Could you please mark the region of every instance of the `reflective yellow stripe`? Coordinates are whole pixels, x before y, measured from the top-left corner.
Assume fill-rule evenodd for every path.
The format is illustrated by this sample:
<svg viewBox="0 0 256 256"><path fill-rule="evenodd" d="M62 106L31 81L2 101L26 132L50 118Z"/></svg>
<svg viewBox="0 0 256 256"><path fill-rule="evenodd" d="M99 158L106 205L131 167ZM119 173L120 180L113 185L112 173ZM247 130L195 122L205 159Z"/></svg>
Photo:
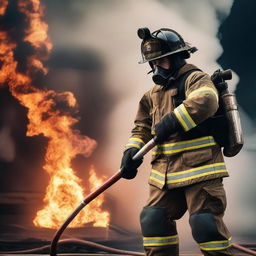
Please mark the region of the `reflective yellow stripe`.
<svg viewBox="0 0 256 256"><path fill-rule="evenodd" d="M142 139L133 137L128 140L129 141L137 141L142 143L145 144Z"/></svg>
<svg viewBox="0 0 256 256"><path fill-rule="evenodd" d="M213 146L211 145L216 145L216 143L214 142L210 143L208 143L203 145L193 146L188 147L180 149L173 150L161 151L154 152L152 153L153 155L158 154L170 154L177 153L190 150L194 149L198 149L204 147Z"/></svg>
<svg viewBox="0 0 256 256"><path fill-rule="evenodd" d="M227 173L226 166L225 168L225 163L214 163L216 164L211 164L202 166L200 167L194 168L187 170L184 171L171 173L167 174L167 184L171 184L179 182L181 182L209 175L214 174L223 173Z"/></svg>
<svg viewBox="0 0 256 256"><path fill-rule="evenodd" d="M174 113L182 126L186 132L187 130L188 132L189 128L182 118L180 114L177 109L176 107L174 110Z"/></svg>
<svg viewBox="0 0 256 256"><path fill-rule="evenodd" d="M139 138L137 138L133 137L129 139L127 144L125 146L126 150L128 148L134 147L139 149L143 147L145 144L146 143L142 142L144 141Z"/></svg>
<svg viewBox="0 0 256 256"><path fill-rule="evenodd" d="M232 244L232 239L231 236L228 240L214 241L202 243L199 244L201 250L207 250L205 251L216 250L221 250L229 248Z"/></svg>
<svg viewBox="0 0 256 256"><path fill-rule="evenodd" d="M150 175L149 179L163 185L164 185L166 181L167 184L173 184L190 180L197 178L206 176L214 174L227 173L226 167L224 162L220 163L218 163L205 165L195 168L194 168L179 172L168 173L167 175L156 170L152 169Z"/></svg>
<svg viewBox="0 0 256 256"><path fill-rule="evenodd" d="M216 142L215 142L213 137L211 136L205 136L207 137L196 138L198 139L189 140L178 142L167 144L163 144L157 145L153 152L152 153L153 155L160 154L172 154L200 148L207 147L214 145L216 145Z"/></svg>
<svg viewBox="0 0 256 256"><path fill-rule="evenodd" d="M203 86L205 87L202 87L193 91L189 94L188 94L187 98L189 99L197 96L210 94L215 96L215 97L218 102L218 93L212 88L207 86Z"/></svg>
<svg viewBox="0 0 256 256"><path fill-rule="evenodd" d="M143 237L143 245L146 246L156 246L169 245L178 244L179 240L178 239L178 235L174 235L174 236L155 237Z"/></svg>
<svg viewBox="0 0 256 256"><path fill-rule="evenodd" d="M169 236L159 237L161 236L155 237L143 237L143 240L148 240L157 239L155 240L163 239L176 238L179 236L177 235L172 235L174 236Z"/></svg>
<svg viewBox="0 0 256 256"><path fill-rule="evenodd" d="M140 149L141 147L137 144L127 143L129 144L126 144L125 148L127 149L128 148L134 147Z"/></svg>
<svg viewBox="0 0 256 256"><path fill-rule="evenodd" d="M142 245L146 246L156 246L169 245L178 244L178 241L173 241L175 242L171 242L159 243L146 243Z"/></svg>
<svg viewBox="0 0 256 256"><path fill-rule="evenodd" d="M230 242L232 239L232 237L231 237L227 240L213 241L201 243L198 244L200 245L215 244L227 242Z"/></svg>
<svg viewBox="0 0 256 256"><path fill-rule="evenodd" d="M158 179L154 177L151 177L150 175L149 179L161 184L162 185L166 184L165 183L165 182Z"/></svg>
<svg viewBox="0 0 256 256"><path fill-rule="evenodd" d="M225 173L228 171L225 169L222 170L209 172L205 173L200 173L202 174L195 175L188 177L179 179L171 180L167 180L167 184L171 184L179 182L181 182L197 178L213 174L224 173Z"/></svg>
<svg viewBox="0 0 256 256"><path fill-rule="evenodd" d="M181 174L185 174L189 172L191 172L195 170L199 170L205 168L215 166L213 167L220 166L225 166L224 162L220 162L222 163L218 163L206 165L199 167L183 171L171 173L168 174L168 176L175 176Z"/></svg>
<svg viewBox="0 0 256 256"><path fill-rule="evenodd" d="M189 140L176 142L172 143L164 144L160 144L161 147L162 145L167 147L177 145L181 145L189 143L196 142L206 139L213 139L213 136L204 136L206 137L202 137L195 139Z"/></svg>
<svg viewBox="0 0 256 256"><path fill-rule="evenodd" d="M187 111L186 107L182 104L180 105L174 109L174 113L181 124L185 131L187 131L191 129L197 125L195 123Z"/></svg>
<svg viewBox="0 0 256 256"><path fill-rule="evenodd" d="M196 125L194 121L192 119L187 111L187 110L183 104L181 105L181 109L184 114L187 118L189 122L190 122L193 127L197 126Z"/></svg>
<svg viewBox="0 0 256 256"><path fill-rule="evenodd" d="M162 177L166 177L165 176L164 174L159 172L156 170L152 169L151 172L156 174Z"/></svg>
<svg viewBox="0 0 256 256"><path fill-rule="evenodd" d="M152 168L149 179L161 184L162 185L166 184L165 183L165 174L159 172L153 169Z"/></svg>

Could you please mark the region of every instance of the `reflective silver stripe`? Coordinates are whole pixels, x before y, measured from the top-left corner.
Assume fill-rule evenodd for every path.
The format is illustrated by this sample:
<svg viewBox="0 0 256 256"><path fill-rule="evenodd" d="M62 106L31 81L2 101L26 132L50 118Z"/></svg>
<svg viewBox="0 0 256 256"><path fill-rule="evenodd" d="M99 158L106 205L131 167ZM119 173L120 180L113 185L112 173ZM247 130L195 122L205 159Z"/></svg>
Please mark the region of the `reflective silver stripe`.
<svg viewBox="0 0 256 256"><path fill-rule="evenodd" d="M200 167L194 168L187 170L184 171L171 173L167 174L167 184L169 184L186 181L192 179L209 175L214 174L223 173L227 173L226 167L224 162L220 163L218 163L206 165Z"/></svg>
<svg viewBox="0 0 256 256"><path fill-rule="evenodd" d="M201 250L207 250L205 251L214 250L222 250L227 248L231 246L232 244L232 238L227 239L229 240L215 241L214 241L202 243L199 244Z"/></svg>
<svg viewBox="0 0 256 256"><path fill-rule="evenodd" d="M189 150L195 149L212 146L212 145L216 145L216 142L215 142L213 137L211 136L205 136L207 137L203 137L191 140L184 141L167 144L161 144L156 147L152 154L154 155L159 154L173 154Z"/></svg>
<svg viewBox="0 0 256 256"><path fill-rule="evenodd" d="M127 144L125 146L126 150L128 148L135 147L139 149L143 147L145 144L142 140L138 138L133 137L129 139Z"/></svg>
<svg viewBox="0 0 256 256"><path fill-rule="evenodd" d="M159 183L163 185L165 184L165 174L164 174L152 169L150 175L149 179Z"/></svg>
<svg viewBox="0 0 256 256"><path fill-rule="evenodd" d="M143 245L146 246L158 246L169 245L178 244L179 240L178 239L178 235L174 235L174 236L155 237L143 237Z"/></svg>
<svg viewBox="0 0 256 256"><path fill-rule="evenodd" d="M185 104L180 104L179 106L174 109L174 113L182 126L183 127L185 131L187 131L191 129L197 125L195 123L187 111L185 106L183 105Z"/></svg>

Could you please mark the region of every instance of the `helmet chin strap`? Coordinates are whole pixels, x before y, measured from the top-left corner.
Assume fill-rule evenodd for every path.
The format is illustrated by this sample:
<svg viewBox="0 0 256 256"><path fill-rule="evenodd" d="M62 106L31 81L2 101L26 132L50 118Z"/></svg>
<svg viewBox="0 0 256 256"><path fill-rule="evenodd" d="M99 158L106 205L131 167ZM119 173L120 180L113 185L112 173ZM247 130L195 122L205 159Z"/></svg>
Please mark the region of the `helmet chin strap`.
<svg viewBox="0 0 256 256"><path fill-rule="evenodd" d="M151 70L146 74L149 74L153 72L154 72L154 67L152 62L150 61L148 62L151 68Z"/></svg>

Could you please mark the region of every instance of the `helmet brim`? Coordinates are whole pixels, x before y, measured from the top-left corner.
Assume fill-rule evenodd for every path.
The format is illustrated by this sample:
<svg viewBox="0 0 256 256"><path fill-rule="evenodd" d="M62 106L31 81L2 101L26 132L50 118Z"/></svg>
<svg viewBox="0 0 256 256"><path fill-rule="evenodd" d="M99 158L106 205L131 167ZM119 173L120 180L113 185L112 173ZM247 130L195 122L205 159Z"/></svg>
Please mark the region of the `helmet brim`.
<svg viewBox="0 0 256 256"><path fill-rule="evenodd" d="M189 43L185 43L187 44L183 47L174 51L170 52L168 52L159 56L147 59L143 59L138 62L140 64L144 64L144 63L159 59L164 57L172 55L180 52L187 51L193 53L198 50L196 49L198 48L192 47Z"/></svg>

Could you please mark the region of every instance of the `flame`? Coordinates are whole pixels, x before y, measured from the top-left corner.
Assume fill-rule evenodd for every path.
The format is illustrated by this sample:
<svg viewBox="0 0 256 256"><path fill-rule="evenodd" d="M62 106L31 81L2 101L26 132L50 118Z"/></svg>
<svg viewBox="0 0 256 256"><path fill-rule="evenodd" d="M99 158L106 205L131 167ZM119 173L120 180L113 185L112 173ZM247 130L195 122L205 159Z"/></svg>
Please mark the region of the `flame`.
<svg viewBox="0 0 256 256"><path fill-rule="evenodd" d="M8 4L8 0L0 0L0 15L3 15L5 12Z"/></svg>
<svg viewBox="0 0 256 256"><path fill-rule="evenodd" d="M100 208L103 203L104 199L104 195L103 194L99 196L98 195L97 200L92 201L92 203L88 205L86 211L88 211L88 219L92 219L90 220L94 221L93 226L98 227L105 227L106 225L106 219L108 224L109 222L109 217L110 219L109 212L105 211L101 211ZM89 179L90 187L90 191L93 191L100 186L103 182L104 181L103 178L101 178L97 177L96 172L94 167L92 166L89 173L90 177Z"/></svg>
<svg viewBox="0 0 256 256"><path fill-rule="evenodd" d="M26 20L27 27L24 29L22 41L29 44L33 49L29 56L26 56L26 69L21 71L19 68L21 64L15 59L14 54L15 50L20 42L15 40L14 33L5 28L0 27L0 84L8 84L11 93L23 106L27 108L27 114L29 122L27 128L26 136L33 136L41 134L48 139L48 143L46 151L44 168L50 176L50 180L44 200L45 205L43 209L39 210L33 222L36 227L58 228L81 201L83 199L84 191L81 184L81 180L77 177L74 171L71 167L71 162L74 157L79 154L88 157L93 151L96 146L96 141L86 136L80 134L79 130L71 129L78 120L70 115L68 111L64 111L57 108L58 103L64 103L71 111L77 107L76 99L71 92L67 92L57 93L51 90L41 90L34 86L33 81L33 76L38 73L46 74L48 69L44 67L43 62L48 56L52 48L48 35L48 26L43 20L43 11L39 0L18 0L16 7ZM104 198L101 196L84 209L70 225L70 227L80 227L89 222L92 222L94 226L107 226L109 221L109 213L101 210L101 208ZM93 166L90 171L90 189L94 189L102 182L102 178L98 178ZM8 9L8 0L0 0L0 17L5 15Z"/></svg>
<svg viewBox="0 0 256 256"><path fill-rule="evenodd" d="M58 222L63 223L65 220L83 198L83 191L80 185L80 179L74 175L72 169L68 168L67 169L63 169L58 173L54 174L51 178L50 186L48 186L45 200L50 203L42 210L38 211L37 216L34 220L34 224L37 226L48 227L48 228L57 227L56 224ZM109 222L109 213L106 211L102 211L101 208L104 198L102 194L99 197L87 206L86 206L84 210L80 212L78 216L74 219L70 225L70 227L78 227L83 226L84 223L92 222L94 227L106 227ZM94 167L93 166L89 173L90 175L89 179L91 192L97 187L104 181L102 179L97 177Z"/></svg>

